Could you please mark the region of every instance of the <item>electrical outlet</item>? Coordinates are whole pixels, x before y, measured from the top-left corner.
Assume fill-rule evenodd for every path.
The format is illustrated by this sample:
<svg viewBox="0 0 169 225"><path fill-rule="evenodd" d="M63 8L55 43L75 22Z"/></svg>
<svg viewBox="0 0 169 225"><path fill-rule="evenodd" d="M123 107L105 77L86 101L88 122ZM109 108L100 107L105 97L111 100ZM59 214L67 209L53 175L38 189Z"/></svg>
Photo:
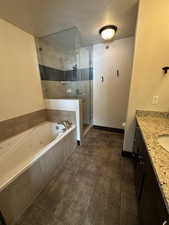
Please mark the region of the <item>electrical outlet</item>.
<svg viewBox="0 0 169 225"><path fill-rule="evenodd" d="M159 100L159 96L153 96L152 103L153 105L157 105Z"/></svg>

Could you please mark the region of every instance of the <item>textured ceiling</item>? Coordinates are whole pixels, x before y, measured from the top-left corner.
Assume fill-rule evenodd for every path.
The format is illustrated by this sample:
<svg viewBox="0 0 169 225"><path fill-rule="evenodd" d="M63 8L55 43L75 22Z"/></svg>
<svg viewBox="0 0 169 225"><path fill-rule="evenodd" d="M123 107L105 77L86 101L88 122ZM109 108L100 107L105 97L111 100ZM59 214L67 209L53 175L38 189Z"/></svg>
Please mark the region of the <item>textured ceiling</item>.
<svg viewBox="0 0 169 225"><path fill-rule="evenodd" d="M5 19L37 37L41 37L47 35L66 29L76 26L79 29L84 45L99 43L102 41L98 33L99 28L104 25L110 24L114 24L118 26L118 31L116 35L116 39L118 39L130 36L134 34L136 21L137 9L137 0L0 0L0 12L1 18Z"/></svg>

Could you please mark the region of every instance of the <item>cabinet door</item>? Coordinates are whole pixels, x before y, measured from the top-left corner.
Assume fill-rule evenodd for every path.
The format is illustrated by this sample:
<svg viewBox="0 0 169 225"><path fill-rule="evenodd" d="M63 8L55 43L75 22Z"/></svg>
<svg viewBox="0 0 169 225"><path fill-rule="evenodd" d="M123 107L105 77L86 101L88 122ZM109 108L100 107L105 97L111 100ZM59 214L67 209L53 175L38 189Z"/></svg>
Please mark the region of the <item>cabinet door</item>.
<svg viewBox="0 0 169 225"><path fill-rule="evenodd" d="M152 167L151 161L150 160L148 154L147 155L145 164L146 164L145 170L146 168L146 173L144 179L143 189L140 201L139 208L140 217L141 221L141 225L162 225L166 223L164 223L168 218L168 214L166 206L162 195L161 190L158 183L157 178Z"/></svg>
<svg viewBox="0 0 169 225"><path fill-rule="evenodd" d="M136 168L135 180L136 186L136 193L138 201L139 201L141 196L142 192L144 177L144 161L139 155L139 157Z"/></svg>
<svg viewBox="0 0 169 225"><path fill-rule="evenodd" d="M146 148L143 141L140 131L138 127L136 127L135 142L135 152L136 156L135 167L135 175L136 191L137 199L140 200L140 198L142 190L144 175L145 166L144 157L145 148Z"/></svg>
<svg viewBox="0 0 169 225"><path fill-rule="evenodd" d="M2 215L0 211L0 225L6 225L6 224Z"/></svg>
<svg viewBox="0 0 169 225"><path fill-rule="evenodd" d="M137 156L139 149L139 147L141 139L141 135L139 127L137 123L136 121L136 123L135 134L133 146L133 154L134 152Z"/></svg>

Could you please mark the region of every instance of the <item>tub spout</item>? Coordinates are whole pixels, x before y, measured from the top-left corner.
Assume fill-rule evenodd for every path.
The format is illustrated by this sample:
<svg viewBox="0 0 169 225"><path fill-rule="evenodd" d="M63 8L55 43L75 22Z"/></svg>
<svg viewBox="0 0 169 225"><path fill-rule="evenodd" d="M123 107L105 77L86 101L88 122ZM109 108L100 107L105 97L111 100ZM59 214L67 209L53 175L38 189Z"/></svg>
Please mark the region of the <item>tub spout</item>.
<svg viewBox="0 0 169 225"><path fill-rule="evenodd" d="M72 125L72 123L70 121L66 120L65 121L61 121L56 127L57 130L65 130L69 129Z"/></svg>
<svg viewBox="0 0 169 225"><path fill-rule="evenodd" d="M67 120L63 121L60 123L63 124L66 130L69 129L72 125L73 124L69 121Z"/></svg>

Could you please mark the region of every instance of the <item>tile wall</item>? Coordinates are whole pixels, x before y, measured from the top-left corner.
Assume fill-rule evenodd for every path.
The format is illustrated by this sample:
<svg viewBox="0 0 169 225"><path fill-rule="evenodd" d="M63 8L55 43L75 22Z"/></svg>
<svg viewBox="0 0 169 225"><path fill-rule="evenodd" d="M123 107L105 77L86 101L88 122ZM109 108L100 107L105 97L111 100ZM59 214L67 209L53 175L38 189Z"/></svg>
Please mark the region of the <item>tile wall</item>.
<svg viewBox="0 0 169 225"><path fill-rule="evenodd" d="M14 118L8 120L0 121L0 130L2 131L0 137L0 141L2 141L13 136L26 130L33 127L34 126L38 125L38 124L47 120L47 117L45 109L43 110L37 111L27 114Z"/></svg>

